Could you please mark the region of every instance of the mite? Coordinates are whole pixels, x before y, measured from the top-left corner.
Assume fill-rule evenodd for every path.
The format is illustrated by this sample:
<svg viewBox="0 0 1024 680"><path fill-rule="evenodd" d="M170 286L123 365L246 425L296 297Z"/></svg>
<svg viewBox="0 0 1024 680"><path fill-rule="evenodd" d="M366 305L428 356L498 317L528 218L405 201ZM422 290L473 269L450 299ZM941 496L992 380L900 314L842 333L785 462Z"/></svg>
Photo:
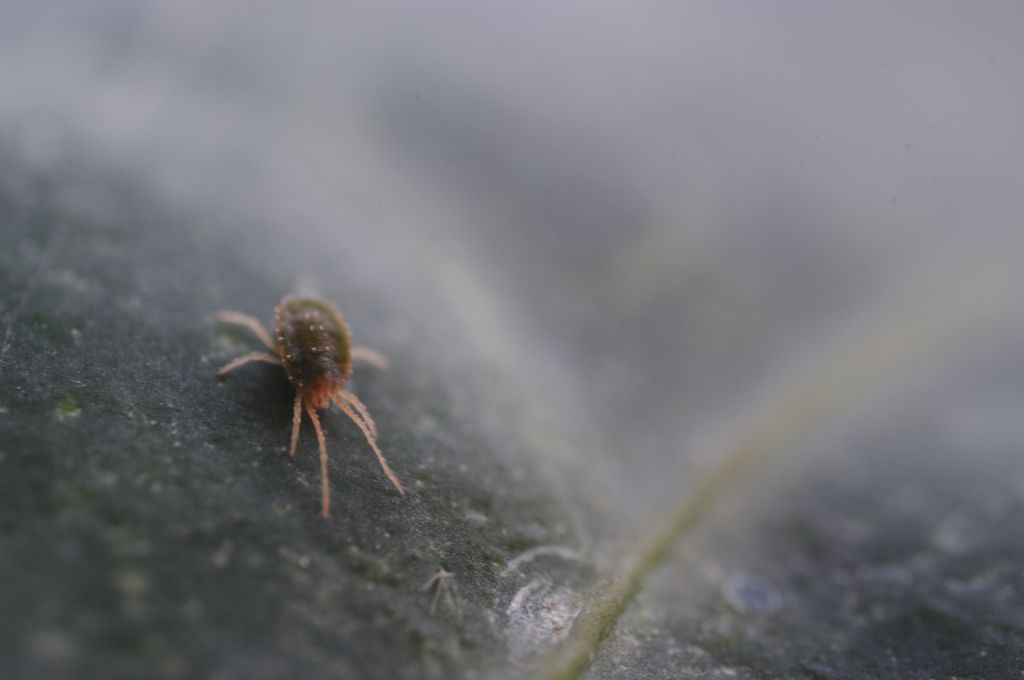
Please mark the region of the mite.
<svg viewBox="0 0 1024 680"><path fill-rule="evenodd" d="M236 311L220 311L216 318L221 322L242 326L253 332L273 353L252 352L236 358L219 370L218 377L249 363L259 361L282 366L295 391L290 448L290 456L295 456L303 410L313 423L319 446L322 487L322 516L329 517L330 507L326 443L317 412L333 403L360 429L376 456L386 476L398 491L405 494L401 483L389 466L377 443L377 428L367 409L358 397L344 388L354 360L363 360L384 370L389 365L385 357L373 349L352 345L349 330L340 313L328 302L312 297L286 296L275 310L275 337L271 337L258 319Z"/></svg>

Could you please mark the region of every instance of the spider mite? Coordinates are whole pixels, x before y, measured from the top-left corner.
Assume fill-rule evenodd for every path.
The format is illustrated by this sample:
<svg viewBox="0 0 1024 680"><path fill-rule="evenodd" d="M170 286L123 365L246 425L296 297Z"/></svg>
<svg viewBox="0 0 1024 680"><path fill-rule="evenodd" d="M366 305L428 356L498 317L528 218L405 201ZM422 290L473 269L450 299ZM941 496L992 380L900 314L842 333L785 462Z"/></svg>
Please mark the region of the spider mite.
<svg viewBox="0 0 1024 680"><path fill-rule="evenodd" d="M348 328L339 312L326 301L311 297L286 296L275 310L275 338L271 337L261 323L253 317L236 311L223 311L217 314L218 321L245 327L252 331L273 353L252 352L232 360L218 372L218 377L251 362L260 361L282 366L295 390L290 448L290 456L295 456L303 409L313 424L319 445L322 486L322 516L329 516L330 504L326 444L317 411L335 403L360 429L376 456L386 476L399 492L405 494L402 485L386 461L377 443L377 428L367 409L360 399L344 388L354 360L363 360L383 369L389 364L383 355L367 347L352 346Z"/></svg>

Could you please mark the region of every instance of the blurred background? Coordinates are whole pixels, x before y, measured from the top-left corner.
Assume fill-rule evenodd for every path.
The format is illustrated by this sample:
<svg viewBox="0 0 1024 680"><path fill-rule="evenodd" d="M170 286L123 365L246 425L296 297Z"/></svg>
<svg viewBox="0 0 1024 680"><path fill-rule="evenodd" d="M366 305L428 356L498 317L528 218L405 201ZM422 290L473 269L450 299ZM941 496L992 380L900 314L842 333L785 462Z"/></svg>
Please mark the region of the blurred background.
<svg viewBox="0 0 1024 680"><path fill-rule="evenodd" d="M1024 500L1018 310L1022 207L1024 10L1017 2L772 2L516 3L136 2L5 2L0 9L0 303L0 464L5 465L1 604L27 614L6 626L4 664L14 677L130 675L149 667L168 677L480 677L555 672L546 659L641 543L741 449L753 422L802 396L836 405L783 428L784 455L714 496L740 499L694 541L672 529L668 549L644 567L640 596L595 649L594 677L911 677L918 671L993 678L1019 662L1024 625L1016 547ZM340 418L333 421L334 479L345 525L330 532L315 522L316 469L308 447L301 489L284 454L289 398L285 382L257 369L218 387L212 373L248 343L212 322L216 309L236 308L268 321L278 298L298 289L336 301L359 342L381 348L395 363L387 376L355 375L400 477L414 481L413 501L392 498ZM436 565L456 571L467 622L439 614L417 590ZM248 546L284 560L299 554L322 570L301 583L243 557ZM247 483L254 448L283 513ZM220 590L235 562L250 579L244 593ZM390 544L367 522L384 511ZM325 578L367 589L323 592ZM168 475L154 501L152 465ZM122 551L125 532L150 547ZM217 642L199 642L209 626L225 631ZM160 575L172 555L195 557Z"/></svg>

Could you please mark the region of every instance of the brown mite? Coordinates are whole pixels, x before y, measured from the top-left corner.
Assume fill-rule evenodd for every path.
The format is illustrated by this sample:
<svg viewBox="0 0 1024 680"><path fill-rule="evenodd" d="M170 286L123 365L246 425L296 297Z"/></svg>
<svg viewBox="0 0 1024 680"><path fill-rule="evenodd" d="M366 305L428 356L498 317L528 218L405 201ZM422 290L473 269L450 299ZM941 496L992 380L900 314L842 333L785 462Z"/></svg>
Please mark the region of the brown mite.
<svg viewBox="0 0 1024 680"><path fill-rule="evenodd" d="M252 352L232 360L218 372L218 377L251 362L260 361L282 366L296 391L289 454L295 456L303 408L313 424L319 445L322 486L322 516L329 516L330 504L326 444L317 411L329 406L332 401L358 426L374 452L386 476L400 493L404 493L401 483L386 461L377 443L377 428L364 404L344 387L354 360L363 360L382 369L387 368L388 363L385 357L373 349L352 345L349 330L340 313L328 302L312 297L286 296L275 310L275 341L256 318L240 312L223 311L216 314L219 321L248 328L274 353Z"/></svg>

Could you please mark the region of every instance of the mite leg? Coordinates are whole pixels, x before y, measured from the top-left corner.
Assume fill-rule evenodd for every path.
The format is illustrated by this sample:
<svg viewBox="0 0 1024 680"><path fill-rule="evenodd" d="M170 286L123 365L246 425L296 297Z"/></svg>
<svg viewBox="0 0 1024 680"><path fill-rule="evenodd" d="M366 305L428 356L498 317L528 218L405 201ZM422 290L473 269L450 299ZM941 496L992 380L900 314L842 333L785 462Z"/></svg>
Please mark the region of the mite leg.
<svg viewBox="0 0 1024 680"><path fill-rule="evenodd" d="M433 594L428 611L430 615L434 614L441 590L441 585L449 573L442 568L422 586L421 590L427 592L433 590Z"/></svg>
<svg viewBox="0 0 1024 680"><path fill-rule="evenodd" d="M375 428L375 424L367 422L360 411L354 409L348 401L343 404L341 394L344 390L340 390L332 396L333 401L355 422L362 432L370 431L372 437L376 440L377 433ZM351 393L346 393L352 396Z"/></svg>
<svg viewBox="0 0 1024 680"><path fill-rule="evenodd" d="M437 604L444 589L441 584L442 582L438 580L438 585L436 585L434 590L434 594L431 600L430 606L428 612L431 616L435 613Z"/></svg>
<svg viewBox="0 0 1024 680"><path fill-rule="evenodd" d="M240 312L232 311L221 311L215 316L220 322L237 325L245 327L252 331L268 348L276 352L277 348L270 335L259 320L249 315Z"/></svg>
<svg viewBox="0 0 1024 680"><path fill-rule="evenodd" d="M356 346L351 348L351 357L354 361L359 360L363 360L381 370L386 370L390 367L390 362L384 355L377 351L368 347L362 346Z"/></svg>
<svg viewBox="0 0 1024 680"><path fill-rule="evenodd" d="M344 413L359 427L375 454L386 476L399 492L404 495L404 490L399 480L388 464L377 444L376 438L368 426L346 401L336 397L335 402Z"/></svg>
<svg viewBox="0 0 1024 680"><path fill-rule="evenodd" d="M346 390L342 389L338 391L337 395L350 404L357 411L369 428L375 438L378 434L376 425L365 406L357 396Z"/></svg>
<svg viewBox="0 0 1024 680"><path fill-rule="evenodd" d="M295 457L300 427L302 403L303 404L301 395L297 392L294 402L292 428L290 443L290 456Z"/></svg>
<svg viewBox="0 0 1024 680"><path fill-rule="evenodd" d="M275 356L261 352L252 352L236 358L230 362L218 371L218 376L222 376L233 370L251 362L257 361L261 361L277 365L281 365L280 360Z"/></svg>
<svg viewBox="0 0 1024 680"><path fill-rule="evenodd" d="M327 460L326 443L319 419L314 409L307 404L305 410L313 423L318 441L320 454L320 460L322 483L322 513L323 517L329 517L330 501Z"/></svg>

